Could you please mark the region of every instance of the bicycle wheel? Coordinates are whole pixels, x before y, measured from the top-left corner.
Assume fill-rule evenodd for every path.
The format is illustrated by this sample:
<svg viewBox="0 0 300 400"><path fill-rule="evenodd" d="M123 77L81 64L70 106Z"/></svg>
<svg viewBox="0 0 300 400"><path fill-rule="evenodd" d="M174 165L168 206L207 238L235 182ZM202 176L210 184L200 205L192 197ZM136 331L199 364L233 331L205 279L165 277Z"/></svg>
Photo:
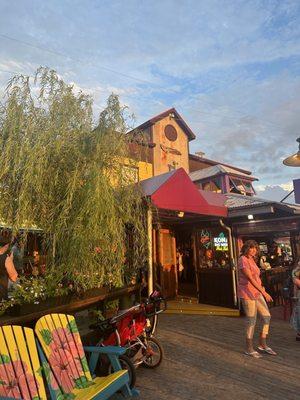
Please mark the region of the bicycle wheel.
<svg viewBox="0 0 300 400"><path fill-rule="evenodd" d="M163 350L158 340L153 337L150 337L146 339L145 343L147 348L144 351L145 360L144 361L142 365L146 367L151 369L156 368L160 365L163 359Z"/></svg>
<svg viewBox="0 0 300 400"><path fill-rule="evenodd" d="M133 388L135 386L136 380L136 370L134 365L128 356L124 355L119 356L119 358L122 369L123 369L127 370L129 375L129 384L130 388ZM112 368L111 363L108 368L108 374L112 373Z"/></svg>

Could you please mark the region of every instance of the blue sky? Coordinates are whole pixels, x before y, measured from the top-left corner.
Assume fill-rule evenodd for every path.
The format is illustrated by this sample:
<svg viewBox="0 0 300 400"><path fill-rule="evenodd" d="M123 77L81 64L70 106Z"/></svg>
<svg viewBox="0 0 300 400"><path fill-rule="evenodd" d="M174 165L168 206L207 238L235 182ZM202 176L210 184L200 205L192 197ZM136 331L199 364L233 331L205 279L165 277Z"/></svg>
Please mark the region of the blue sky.
<svg viewBox="0 0 300 400"><path fill-rule="evenodd" d="M191 144L191 151L204 151L208 157L250 169L260 180L257 188L262 190L271 185L276 186L273 191L268 187L264 194L278 198L290 187L292 179L300 177L300 170L282 166L282 158L297 151L296 139L300 134L300 1L178 0L141 0L103 1L53 0L49 1L21 0L0 0L0 92L13 71L32 74L39 65L46 65L57 70L65 80L93 95L95 102L95 115L101 110L109 93L116 92L135 115L138 124L174 105L198 137Z"/></svg>

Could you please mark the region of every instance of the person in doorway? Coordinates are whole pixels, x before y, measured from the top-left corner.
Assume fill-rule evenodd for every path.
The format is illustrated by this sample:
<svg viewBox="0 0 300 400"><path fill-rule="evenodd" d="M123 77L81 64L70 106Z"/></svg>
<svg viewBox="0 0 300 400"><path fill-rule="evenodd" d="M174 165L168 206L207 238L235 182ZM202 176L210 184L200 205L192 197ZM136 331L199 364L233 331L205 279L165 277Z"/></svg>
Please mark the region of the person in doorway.
<svg viewBox="0 0 300 400"><path fill-rule="evenodd" d="M292 272L292 276L294 287L294 296L295 304L293 310L293 312L291 318L291 323L293 327L296 331L296 340L300 342L300 258Z"/></svg>
<svg viewBox="0 0 300 400"><path fill-rule="evenodd" d="M0 247L0 301L3 300L7 299L8 293L8 286L9 278L12 282L16 282L18 278L18 274L15 268L13 261L13 259L9 251L9 242L5 242L7 243L3 243Z"/></svg>
<svg viewBox="0 0 300 400"><path fill-rule="evenodd" d="M246 349L245 354L255 358L260 358L262 353L266 353L272 355L276 355L276 352L271 349L267 344L267 338L269 331L270 320L271 318L267 303L273 301L271 296L265 291L260 278L260 270L255 261L258 256L259 248L257 243L253 240L247 240L244 244L241 250L241 254L238 263L239 278L238 283L238 294L242 304L246 317ZM257 313L259 313L263 321L263 327L260 336L260 343L258 347L259 352L255 351L253 345L253 336L256 323Z"/></svg>
<svg viewBox="0 0 300 400"><path fill-rule="evenodd" d="M181 280L184 269L183 260L183 253L180 248L178 248L176 254L177 261L177 265L179 280Z"/></svg>

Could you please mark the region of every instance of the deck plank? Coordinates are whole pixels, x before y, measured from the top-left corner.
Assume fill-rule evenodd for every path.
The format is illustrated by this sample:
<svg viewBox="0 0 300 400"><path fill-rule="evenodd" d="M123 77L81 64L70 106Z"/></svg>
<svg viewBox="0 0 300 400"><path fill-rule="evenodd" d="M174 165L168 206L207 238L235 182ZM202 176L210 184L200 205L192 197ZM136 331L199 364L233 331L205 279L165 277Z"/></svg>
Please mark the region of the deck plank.
<svg viewBox="0 0 300 400"><path fill-rule="evenodd" d="M244 322L243 318L235 318L194 315L163 315L160 321L158 336L165 348L165 362L156 370L147 370L142 368L138 369L138 385L143 400L149 400L154 398L162 400L172 399L176 400L215 399L230 400L235 399L242 400L265 399L280 400L284 399L295 400L300 398L300 383L299 379L300 365L300 343L295 341L295 335L288 323L280 320L272 321L270 344L278 353L278 357L266 356L258 360L243 355L243 336Z"/></svg>

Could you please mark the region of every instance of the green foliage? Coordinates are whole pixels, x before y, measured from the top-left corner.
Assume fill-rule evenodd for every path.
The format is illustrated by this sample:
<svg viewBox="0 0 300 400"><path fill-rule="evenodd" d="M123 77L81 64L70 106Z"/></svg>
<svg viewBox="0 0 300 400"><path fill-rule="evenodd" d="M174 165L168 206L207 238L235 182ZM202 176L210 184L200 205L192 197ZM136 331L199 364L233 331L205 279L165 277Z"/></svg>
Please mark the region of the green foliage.
<svg viewBox="0 0 300 400"><path fill-rule="evenodd" d="M14 300L15 299L10 299L6 300L1 300L0 303L0 316L4 314L16 304Z"/></svg>
<svg viewBox="0 0 300 400"><path fill-rule="evenodd" d="M90 372L90 371L87 360L84 356L82 359L81 357L81 361L82 367L84 372Z"/></svg>
<svg viewBox="0 0 300 400"><path fill-rule="evenodd" d="M11 361L10 357L7 355L0 354L0 364L4 364L12 362Z"/></svg>
<svg viewBox="0 0 300 400"><path fill-rule="evenodd" d="M33 303L38 304L42 300L49 296L49 289L46 282L45 278L41 277L21 277L21 278L18 284L14 286L13 290L11 292L11 298L14 302L16 304L29 303Z"/></svg>
<svg viewBox="0 0 300 400"><path fill-rule="evenodd" d="M52 337L51 333L48 329L44 329L40 331L40 333L43 339L47 346L48 345L52 342Z"/></svg>
<svg viewBox="0 0 300 400"><path fill-rule="evenodd" d="M74 380L75 384L75 388L78 389L83 389L91 386L95 384L94 383L93 381L88 381L88 379L84 376L82 376Z"/></svg>
<svg viewBox="0 0 300 400"><path fill-rule="evenodd" d="M68 322L67 329L68 329L70 333L78 333L78 330L77 325L75 320L72 320Z"/></svg>
<svg viewBox="0 0 300 400"><path fill-rule="evenodd" d="M6 95L0 107L0 215L2 220L15 231L25 227L39 227L44 232L44 244L47 251L47 283L57 288L58 282L71 281L76 289L84 290L89 288L106 286L118 287L131 280L141 266L145 263L147 243L142 199L138 185L129 184L129 180L124 177L124 159L128 157L127 124L126 109L121 107L117 95L111 95L108 100L106 109L101 113L97 127L94 130L92 112L92 99L80 91L77 95L71 86L62 81L54 71L42 68L37 71L34 82L28 77L16 76L9 83ZM129 226L133 234L130 259L125 260L126 253L126 230ZM28 299L24 289L24 298Z"/></svg>
<svg viewBox="0 0 300 400"><path fill-rule="evenodd" d="M119 300L112 300L108 302L105 305L105 310L114 310L118 309L119 305Z"/></svg>

